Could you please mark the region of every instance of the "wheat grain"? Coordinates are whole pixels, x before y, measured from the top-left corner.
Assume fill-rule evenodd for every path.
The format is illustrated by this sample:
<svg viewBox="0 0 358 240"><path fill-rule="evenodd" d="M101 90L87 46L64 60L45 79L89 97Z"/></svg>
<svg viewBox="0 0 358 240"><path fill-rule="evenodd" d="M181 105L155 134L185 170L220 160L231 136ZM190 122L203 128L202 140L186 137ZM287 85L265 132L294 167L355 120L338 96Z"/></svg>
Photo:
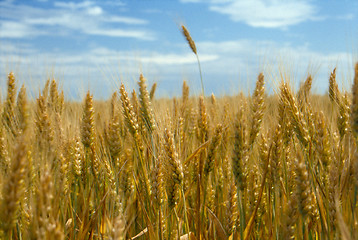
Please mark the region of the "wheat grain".
<svg viewBox="0 0 358 240"><path fill-rule="evenodd" d="M1 228L4 232L6 237L10 240L12 235L12 230L14 229L18 216L19 207L20 202L23 197L24 189L24 183L26 171L27 170L26 163L26 135L21 135L18 140L15 150L16 155L14 157L11 161L9 172L5 183L3 183L3 189L2 194L3 198L1 204Z"/></svg>
<svg viewBox="0 0 358 240"><path fill-rule="evenodd" d="M195 43L192 38L189 32L185 26L183 25L181 25L183 35L184 35L190 47L194 54L197 54L197 52L196 48Z"/></svg>
<svg viewBox="0 0 358 240"><path fill-rule="evenodd" d="M150 133L151 133L155 130L156 126L156 124L154 120L153 109L152 111L151 104L149 94L147 90L146 81L146 80L141 73L139 83L138 81L140 92L140 96L139 94L140 99L141 111L141 115L145 124L145 125Z"/></svg>
<svg viewBox="0 0 358 240"><path fill-rule="evenodd" d="M94 137L95 132L94 127L94 114L93 101L93 97L88 90L84 103L81 129L81 140L85 148L89 148L94 145L94 141L95 135Z"/></svg>
<svg viewBox="0 0 358 240"><path fill-rule="evenodd" d="M263 112L265 108L264 96L265 92L264 83L264 76L261 72L258 77L258 79L256 83L256 87L253 95L253 99L252 110L253 114L251 124L249 144L251 146L254 142L259 132L261 125L263 114Z"/></svg>

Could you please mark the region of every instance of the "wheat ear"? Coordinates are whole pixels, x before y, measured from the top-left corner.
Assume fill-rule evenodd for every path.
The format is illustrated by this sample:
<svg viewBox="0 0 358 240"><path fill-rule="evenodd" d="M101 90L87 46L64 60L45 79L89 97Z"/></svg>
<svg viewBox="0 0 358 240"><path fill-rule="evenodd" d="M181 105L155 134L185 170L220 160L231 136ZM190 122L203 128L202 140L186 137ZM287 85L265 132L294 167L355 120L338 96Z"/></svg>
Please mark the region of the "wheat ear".
<svg viewBox="0 0 358 240"><path fill-rule="evenodd" d="M46 147L45 149L51 150L52 140L53 142L54 135L49 116L45 97L41 95L40 95L37 100L36 111L35 122L37 129L36 136L38 140L39 146L40 147Z"/></svg>
<svg viewBox="0 0 358 240"><path fill-rule="evenodd" d="M337 120L337 125L341 139L344 137L350 128L351 123L350 120L351 108L350 103L350 99L347 93L340 95L340 99L338 103L339 107L339 114Z"/></svg>
<svg viewBox="0 0 358 240"><path fill-rule="evenodd" d="M16 132L14 128L15 107L16 93L15 78L13 72L9 72L11 73L8 75L7 90L7 95L6 100L4 104L3 114L3 118L4 124L11 133L15 134Z"/></svg>
<svg viewBox="0 0 358 240"><path fill-rule="evenodd" d="M27 99L26 90L24 86L25 85L23 85L20 90L17 99L16 111L17 119L17 123L18 133L24 132L28 127L29 121L28 123L29 117L29 112Z"/></svg>
<svg viewBox="0 0 358 240"><path fill-rule="evenodd" d="M186 27L183 25L181 25L183 35L184 35L187 41L189 46L195 55L196 55L199 69L201 84L202 89L202 93L203 97L205 95L204 88L203 80L202 75L201 67L199 57L197 53L197 49L196 48L195 43Z"/></svg>
<svg viewBox="0 0 358 240"><path fill-rule="evenodd" d="M283 104L287 106L290 111L291 118L293 121L293 126L294 130L296 133L296 135L303 145L306 147L310 144L310 137L308 129L307 122L305 121L303 113L300 111L296 103L296 101L286 83L283 83L281 87L281 100Z"/></svg>
<svg viewBox="0 0 358 240"><path fill-rule="evenodd" d="M334 68L330 75L329 80L329 97L331 102L337 102L339 105L340 99L340 94L336 80L336 68Z"/></svg>
<svg viewBox="0 0 358 240"><path fill-rule="evenodd" d="M307 102L310 92L312 85L312 80L313 80L311 75L309 74L305 81L300 88L297 94L297 100L300 105L300 107L303 107L303 104Z"/></svg>
<svg viewBox="0 0 358 240"><path fill-rule="evenodd" d="M178 155L175 148L173 135L171 133L168 129L165 129L164 136L165 143L164 146L167 158L166 164L169 170L168 173L168 182L167 180L168 186L167 190L168 192L168 205L170 209L174 207L176 203L177 192L180 185L181 185L183 178L183 173L181 165L178 158Z"/></svg>
<svg viewBox="0 0 358 240"><path fill-rule="evenodd" d="M152 87L151 87L149 95L150 101L153 101L154 99L155 94L157 86L157 85L156 81L155 83L153 83Z"/></svg>
<svg viewBox="0 0 358 240"><path fill-rule="evenodd" d="M355 68L355 73L353 82L352 93L353 97L352 98L352 104L351 121L351 125L353 133L356 137L357 139L358 135L358 63L356 63Z"/></svg>
<svg viewBox="0 0 358 240"><path fill-rule="evenodd" d="M223 126L220 124L218 124L215 129L214 134L212 138L210 143L206 160L204 167L204 175L207 180L209 174L214 168L214 162L217 149L220 143L221 137L221 135L223 131Z"/></svg>
<svg viewBox="0 0 358 240"><path fill-rule="evenodd" d="M20 202L23 196L24 190L24 181L26 174L26 158L27 154L26 147L26 137L23 135L19 137L17 145L15 149L16 156L12 159L8 177L3 185L3 196L1 208L1 221L0 225L6 236L11 240L12 231L15 226L17 220L19 207Z"/></svg>
<svg viewBox="0 0 358 240"><path fill-rule="evenodd" d="M353 98L352 103L351 122L351 128L356 140L356 143L358 143L358 63L356 63L355 68L355 76L354 76L352 92ZM358 154L356 151L353 165L354 169L354 175L356 187L356 191L357 191L358 185Z"/></svg>
<svg viewBox="0 0 358 240"><path fill-rule="evenodd" d="M265 92L264 84L264 76L261 72L258 77L258 79L256 83L256 86L253 97L252 111L253 113L251 125L250 136L249 145L251 146L254 142L259 132L261 125L263 115L265 108L264 96Z"/></svg>
<svg viewBox="0 0 358 240"><path fill-rule="evenodd" d="M155 120L152 108L151 107L150 97L147 89L146 80L142 74L141 73L140 78L140 79L138 83L140 92L139 99L140 97L141 113L142 117L145 124L145 125L151 134L154 130L155 130L156 126Z"/></svg>
<svg viewBox="0 0 358 240"><path fill-rule="evenodd" d="M81 139L83 144L85 148L90 148L94 143L94 118L93 97L88 90L84 103L81 129Z"/></svg>

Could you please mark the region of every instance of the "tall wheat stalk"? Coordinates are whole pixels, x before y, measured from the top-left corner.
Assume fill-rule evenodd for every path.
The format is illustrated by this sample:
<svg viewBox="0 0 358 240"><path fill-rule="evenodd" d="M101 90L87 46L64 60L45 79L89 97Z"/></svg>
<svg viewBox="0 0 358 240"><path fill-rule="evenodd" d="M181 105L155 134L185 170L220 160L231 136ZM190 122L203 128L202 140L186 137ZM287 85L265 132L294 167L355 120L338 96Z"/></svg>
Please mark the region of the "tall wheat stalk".
<svg viewBox="0 0 358 240"><path fill-rule="evenodd" d="M199 70L201 83L202 92L202 96L205 96L205 94L203 80L201 66L195 43L186 27L183 25L181 25L182 32L186 39L192 51L196 56Z"/></svg>

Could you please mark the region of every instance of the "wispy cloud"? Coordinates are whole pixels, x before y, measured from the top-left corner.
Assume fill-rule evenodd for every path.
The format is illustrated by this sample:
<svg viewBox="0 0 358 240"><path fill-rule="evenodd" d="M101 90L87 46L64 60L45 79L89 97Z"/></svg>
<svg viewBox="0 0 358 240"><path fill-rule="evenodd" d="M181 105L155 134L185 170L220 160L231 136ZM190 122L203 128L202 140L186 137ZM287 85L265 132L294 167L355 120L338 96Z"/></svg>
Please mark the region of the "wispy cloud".
<svg viewBox="0 0 358 240"><path fill-rule="evenodd" d="M107 47L97 47L76 53L63 51L57 52L44 52L34 49L30 45L21 46L22 52L18 52L19 47L10 42L0 43L0 69L4 69L4 66L17 66L21 64L21 69L31 69L31 77L44 81L48 77L49 69L54 69L55 76L61 76L65 89L80 89L87 88L90 80L92 88L102 82L102 87L92 89L99 96L108 96L111 88L104 84L112 84L110 80L118 81L119 76L124 76L125 81L132 80L142 71L149 80L158 79L163 79L163 95L169 92L176 93L184 76L191 80L198 78L197 62L195 56L185 48L182 52L178 51L163 52L142 49L135 52L128 50L117 50ZM344 52L334 52L325 54L314 50L306 44L295 46L289 43L278 43L271 41L261 41L249 39L213 42L206 41L197 43L205 81L208 91L220 92L230 94L239 92L241 87L248 90L253 88L258 73L263 70L272 89L281 80L272 78L279 67L286 69L297 82L305 77L309 68L314 72L314 86L319 86L318 92L323 93L327 89L328 73L338 64L339 75L347 70L353 56ZM110 83L103 83L104 79L108 79ZM193 81L194 87L197 81ZM310 66L313 62L315 66Z"/></svg>
<svg viewBox="0 0 358 240"><path fill-rule="evenodd" d="M197 60L193 55L192 53L184 54L186 55L180 54L163 54L155 53L151 56L147 56L143 57L142 56L140 60L144 63L149 63L161 65L163 66L168 65L175 65L177 66L181 64L196 64ZM213 61L219 58L218 57L218 56L214 54L200 54L200 59L202 63Z"/></svg>
<svg viewBox="0 0 358 240"><path fill-rule="evenodd" d="M107 22L118 23L122 23L134 25L143 25L148 24L148 21L143 19L133 18L129 17L111 16L107 16L101 21Z"/></svg>
<svg viewBox="0 0 358 240"><path fill-rule="evenodd" d="M353 20L355 17L355 15L351 13L347 13L347 14L337 16L337 19L342 20Z"/></svg>
<svg viewBox="0 0 358 240"><path fill-rule="evenodd" d="M0 38L22 38L35 36L44 34L44 32L40 30L38 30L27 24L21 23L22 22L6 21L0 21Z"/></svg>
<svg viewBox="0 0 358 240"><path fill-rule="evenodd" d="M56 1L54 4L54 6L64 8L71 9L73 10L87 8L95 6L95 3L92 1L74 2L64 2Z"/></svg>
<svg viewBox="0 0 358 240"><path fill-rule="evenodd" d="M75 52L65 51L60 51L44 52L39 49L35 49L30 45L17 45L9 41L2 41L0 44L0 70L14 71L23 76L25 80L30 77L37 80L39 85L33 86L38 89L45 80L53 74L58 78L60 77L65 89L82 89L87 88L90 80L92 88L101 79L113 80L112 75L117 76L126 76L125 81L131 80L134 77L138 77L140 72L143 71L149 79L154 79L154 75L162 77L167 81L172 82L175 80L180 83L182 74L178 74L178 69L186 68L190 69L194 68L194 72L197 73L196 59L193 53L187 51L181 52L161 52L153 50L147 50L143 49L136 52L129 50L116 50L111 48L98 46L84 51ZM213 62L218 59L218 55L202 53L200 56L202 64ZM110 89L108 86L103 85L97 89L92 89L99 96L108 96ZM112 84L109 82L103 84ZM21 52L18 51L21 47ZM26 85L30 84L27 81Z"/></svg>
<svg viewBox="0 0 358 240"><path fill-rule="evenodd" d="M208 75L217 75L222 74L223 68L227 75L226 79L230 76L236 76L236 79L247 79L249 87L253 87L257 74L263 70L267 78L268 85L273 89L277 89L279 83L281 79L278 79L280 70L284 72L292 83L297 85L300 81L304 80L308 73L313 74L314 78L314 90L323 95L328 88L328 81L329 73L334 67L338 67L339 75L345 79L341 79L342 87L350 86L351 79L347 78L352 69L353 63L353 57L351 53L345 52L333 52L325 53L312 49L309 44L292 45L291 43L279 43L272 41L241 39L240 40L213 42L198 42L198 52L210 55L214 55L218 57L216 61L202 64L203 72Z"/></svg>
<svg viewBox="0 0 358 240"><path fill-rule="evenodd" d="M208 3L210 10L216 12L229 16L232 21L239 22L243 22L252 27L275 28L283 28L301 23L305 21L316 19L315 14L316 16L317 11L316 7L312 3L312 1L306 0L289 0L291 1L283 0L210 0L208 1L199 1ZM197 0L180 0L184 3L189 2L200 2Z"/></svg>
<svg viewBox="0 0 358 240"><path fill-rule="evenodd" d="M94 28L90 29L84 29L84 33L90 34L93 35L98 35L112 37L122 37L135 38L145 40L153 40L155 39L153 35L153 34L150 33L145 31L128 30L116 29L109 29L97 28Z"/></svg>
<svg viewBox="0 0 358 240"><path fill-rule="evenodd" d="M0 11L3 17L0 21L0 38L19 38L34 37L42 35L47 35L52 36L66 32L74 31L90 35L98 35L112 37L122 37L139 39L144 40L151 40L155 39L153 32L148 29L135 27L138 25L146 25L148 21L143 19L111 14L104 10L100 4L101 2L86 1L78 2L54 2L53 7L47 8L33 7L23 4L16 4L9 1L0 3Z"/></svg>

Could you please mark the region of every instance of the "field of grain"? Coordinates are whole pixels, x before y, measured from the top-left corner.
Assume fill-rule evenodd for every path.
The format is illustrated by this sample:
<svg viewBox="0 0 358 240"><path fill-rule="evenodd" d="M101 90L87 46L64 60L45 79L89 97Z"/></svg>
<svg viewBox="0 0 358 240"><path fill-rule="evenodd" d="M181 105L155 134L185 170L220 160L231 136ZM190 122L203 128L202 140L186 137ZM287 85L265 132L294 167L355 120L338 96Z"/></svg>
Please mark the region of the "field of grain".
<svg viewBox="0 0 358 240"><path fill-rule="evenodd" d="M358 239L358 209L357 205L358 175L357 143L358 129L358 64L356 64L352 93L339 90L333 69L329 79L329 93L324 96L310 94L312 79L310 75L295 93L283 79L275 95L265 94L265 78L263 74L258 75L255 89L251 96L217 97L190 96L188 83L183 82L182 98L155 99L155 85L147 87L145 78L141 75L138 82L138 90L131 91L122 84L108 101L95 102L89 91L82 103L68 102L54 79L48 81L35 101L28 100L25 87L17 88L14 73L8 75L7 94L1 105L0 139L1 239L292 239Z"/></svg>

